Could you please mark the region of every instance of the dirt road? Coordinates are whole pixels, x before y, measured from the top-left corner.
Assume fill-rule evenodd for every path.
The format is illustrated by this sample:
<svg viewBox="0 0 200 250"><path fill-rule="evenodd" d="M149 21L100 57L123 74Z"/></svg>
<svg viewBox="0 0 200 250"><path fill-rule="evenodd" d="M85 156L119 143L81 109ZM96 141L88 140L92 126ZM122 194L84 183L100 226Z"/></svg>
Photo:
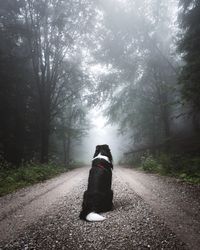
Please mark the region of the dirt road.
<svg viewBox="0 0 200 250"><path fill-rule="evenodd" d="M108 218L104 222L98 223L88 223L79 220L78 216L81 206L83 192L86 187L89 168L84 167L62 175L58 177L40 184L21 190L13 194L0 198L0 249L67 249L71 250L84 249L94 249L98 250L103 249L121 250L142 249L190 249L195 250L200 249L200 187L183 183L173 178L163 177L156 175L144 173L131 169L116 167L113 172L114 210L104 214Z"/></svg>

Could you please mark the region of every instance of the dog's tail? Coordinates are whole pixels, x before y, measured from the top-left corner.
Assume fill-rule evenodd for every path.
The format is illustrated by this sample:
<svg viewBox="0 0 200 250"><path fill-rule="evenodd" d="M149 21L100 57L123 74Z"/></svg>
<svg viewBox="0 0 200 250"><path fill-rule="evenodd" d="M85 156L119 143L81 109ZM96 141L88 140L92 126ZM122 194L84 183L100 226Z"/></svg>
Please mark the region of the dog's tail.
<svg viewBox="0 0 200 250"><path fill-rule="evenodd" d="M91 222L94 221L102 221L106 219L106 218L94 212L90 212L86 217L86 220Z"/></svg>
<svg viewBox="0 0 200 250"><path fill-rule="evenodd" d="M82 210L79 216L80 219L85 220L90 222L101 221L105 220L106 218L100 215L95 212L90 212L83 210Z"/></svg>

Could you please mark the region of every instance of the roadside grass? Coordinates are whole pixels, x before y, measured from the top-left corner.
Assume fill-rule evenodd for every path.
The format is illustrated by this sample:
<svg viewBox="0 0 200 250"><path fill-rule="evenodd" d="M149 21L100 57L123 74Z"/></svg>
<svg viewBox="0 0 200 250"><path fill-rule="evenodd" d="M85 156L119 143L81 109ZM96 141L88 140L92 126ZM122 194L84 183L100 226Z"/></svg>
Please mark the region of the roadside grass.
<svg viewBox="0 0 200 250"><path fill-rule="evenodd" d="M60 165L58 166L54 164L43 164L29 163L17 168L13 168L9 167L5 169L3 168L0 169L0 197L24 187L29 186L42 181L46 180L73 169L79 166L75 165L71 165L67 168L63 166Z"/></svg>
<svg viewBox="0 0 200 250"><path fill-rule="evenodd" d="M138 167L142 170L153 173L158 173L162 175L174 176L175 177L187 182L195 184L200 184L200 157L198 156L193 157L189 156L175 155L160 154L159 156L155 157L154 158L151 154L147 154L147 155L141 157L141 160L139 165L138 163Z"/></svg>

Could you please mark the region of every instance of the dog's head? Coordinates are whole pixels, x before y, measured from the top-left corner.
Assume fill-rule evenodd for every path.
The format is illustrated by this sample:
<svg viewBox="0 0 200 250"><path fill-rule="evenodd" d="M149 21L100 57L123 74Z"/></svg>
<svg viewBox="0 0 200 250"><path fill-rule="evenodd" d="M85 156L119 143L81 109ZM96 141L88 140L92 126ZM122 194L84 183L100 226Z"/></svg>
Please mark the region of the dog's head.
<svg viewBox="0 0 200 250"><path fill-rule="evenodd" d="M107 156L110 162L112 163L113 159L112 158L111 152L109 146L106 144L102 145L98 145L96 146L96 150L94 156L95 157L100 153L102 155Z"/></svg>

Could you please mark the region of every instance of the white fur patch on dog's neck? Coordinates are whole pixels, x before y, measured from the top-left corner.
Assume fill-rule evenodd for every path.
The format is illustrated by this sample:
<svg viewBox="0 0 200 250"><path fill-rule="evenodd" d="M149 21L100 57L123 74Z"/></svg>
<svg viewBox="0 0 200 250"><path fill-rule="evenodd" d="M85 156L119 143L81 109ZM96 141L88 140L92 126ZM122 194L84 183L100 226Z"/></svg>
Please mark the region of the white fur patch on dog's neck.
<svg viewBox="0 0 200 250"><path fill-rule="evenodd" d="M103 155L102 156L100 152L97 156L92 159L92 161L96 159L103 159L110 163L111 163L108 157Z"/></svg>

